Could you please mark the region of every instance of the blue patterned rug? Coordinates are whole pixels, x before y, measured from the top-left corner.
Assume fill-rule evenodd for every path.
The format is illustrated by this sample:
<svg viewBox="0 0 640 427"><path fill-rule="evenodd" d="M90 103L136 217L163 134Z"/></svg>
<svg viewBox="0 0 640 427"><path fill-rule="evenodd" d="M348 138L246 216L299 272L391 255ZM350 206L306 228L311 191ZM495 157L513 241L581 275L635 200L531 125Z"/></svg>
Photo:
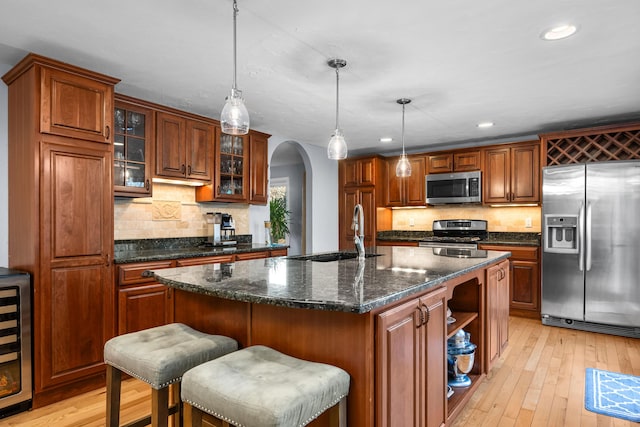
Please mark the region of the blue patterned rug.
<svg viewBox="0 0 640 427"><path fill-rule="evenodd" d="M640 422L640 377L590 368L586 368L585 395L585 405L586 409L593 412L636 422Z"/></svg>

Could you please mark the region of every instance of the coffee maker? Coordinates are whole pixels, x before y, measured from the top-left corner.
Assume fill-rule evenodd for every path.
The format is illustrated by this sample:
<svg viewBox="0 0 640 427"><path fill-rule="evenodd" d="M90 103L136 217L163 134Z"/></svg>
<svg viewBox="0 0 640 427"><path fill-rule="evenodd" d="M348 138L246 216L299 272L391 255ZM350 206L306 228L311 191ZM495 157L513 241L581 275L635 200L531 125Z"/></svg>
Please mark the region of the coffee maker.
<svg viewBox="0 0 640 427"><path fill-rule="evenodd" d="M235 236L235 228L232 216L229 214L217 212L216 213L208 212L207 214L208 236L208 246L231 246L237 243Z"/></svg>

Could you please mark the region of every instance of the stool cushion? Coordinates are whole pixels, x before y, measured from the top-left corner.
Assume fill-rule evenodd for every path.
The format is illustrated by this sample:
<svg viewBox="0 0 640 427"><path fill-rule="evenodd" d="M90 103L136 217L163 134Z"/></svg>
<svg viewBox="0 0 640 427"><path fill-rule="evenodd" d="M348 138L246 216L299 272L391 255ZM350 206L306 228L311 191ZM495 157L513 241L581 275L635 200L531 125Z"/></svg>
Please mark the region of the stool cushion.
<svg viewBox="0 0 640 427"><path fill-rule="evenodd" d="M264 346L252 346L227 355L193 368L184 375L181 388L182 400L208 413L237 426L249 427L304 426L337 403L348 394L350 379L349 375L343 370L334 366L297 359L283 354Z"/></svg>
<svg viewBox="0 0 640 427"><path fill-rule="evenodd" d="M106 342L104 349L104 359L106 363L132 376L148 383L155 389L160 389L180 380L184 372L200 364L237 350L238 346L236 341L228 337L202 333L180 323L175 323L117 336Z"/></svg>

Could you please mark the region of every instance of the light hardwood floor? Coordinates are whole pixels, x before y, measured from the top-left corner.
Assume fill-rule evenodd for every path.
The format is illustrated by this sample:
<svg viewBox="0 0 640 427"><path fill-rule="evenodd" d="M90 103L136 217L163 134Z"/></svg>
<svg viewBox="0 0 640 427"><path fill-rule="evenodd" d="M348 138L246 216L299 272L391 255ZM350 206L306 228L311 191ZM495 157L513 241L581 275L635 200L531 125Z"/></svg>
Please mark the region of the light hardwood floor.
<svg viewBox="0 0 640 427"><path fill-rule="evenodd" d="M640 340L543 326L536 320L512 317L510 321L509 344L506 351L455 422L452 427L562 426L575 427L638 427L638 424L589 412L584 407L584 373L586 366L640 376ZM43 427L104 426L105 389L99 389L80 396L38 409L0 420L0 427ZM123 381L123 408L121 421L126 422L148 413L150 406L150 389L146 384L136 380Z"/></svg>

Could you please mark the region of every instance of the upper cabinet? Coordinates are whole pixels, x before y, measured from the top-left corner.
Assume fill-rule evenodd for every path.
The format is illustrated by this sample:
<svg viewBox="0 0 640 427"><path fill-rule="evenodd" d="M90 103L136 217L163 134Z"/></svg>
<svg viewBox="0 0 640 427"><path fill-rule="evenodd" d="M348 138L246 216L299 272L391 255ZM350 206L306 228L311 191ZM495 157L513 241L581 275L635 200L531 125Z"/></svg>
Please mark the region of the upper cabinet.
<svg viewBox="0 0 640 427"><path fill-rule="evenodd" d="M147 197L152 195L151 182L151 164L153 159L152 150L154 138L154 114L152 109L141 104L132 98L117 95L115 100L114 123L114 195L122 197Z"/></svg>
<svg viewBox="0 0 640 427"><path fill-rule="evenodd" d="M109 78L108 81L97 80L53 68L42 68L41 72L40 125L40 132L45 133L104 143L110 143L112 134L113 91L113 79Z"/></svg>
<svg viewBox="0 0 640 427"><path fill-rule="evenodd" d="M214 144L214 127L211 123L197 120L169 112L159 111L156 115L156 129L155 160L156 166L155 175L162 178L168 178L189 179L201 181L211 181L212 151Z"/></svg>
<svg viewBox="0 0 640 427"><path fill-rule="evenodd" d="M386 158L386 167L387 185L385 191L385 205L389 207L416 206L426 206L425 193L425 179L426 161L425 156L419 155L408 156L412 171L411 176L407 177L397 177L395 171L399 157Z"/></svg>
<svg viewBox="0 0 640 427"><path fill-rule="evenodd" d="M339 163L340 173L343 178L341 183L345 186L360 186L375 185L377 176L375 175L382 172L378 170L378 163L375 157L369 157L367 158L348 159Z"/></svg>
<svg viewBox="0 0 640 427"><path fill-rule="evenodd" d="M529 142L512 144L489 148L483 150L484 162L483 191L483 204L499 204L540 203L540 144L537 140Z"/></svg>
<svg viewBox="0 0 640 427"><path fill-rule="evenodd" d="M442 173L459 172L479 170L481 169L481 158L479 149L472 151L462 151L439 153L432 154L427 156L427 173L430 174Z"/></svg>
<svg viewBox="0 0 640 427"><path fill-rule="evenodd" d="M240 136L234 136L222 133L220 127L215 126L215 144L213 166L213 178L211 184L196 188L196 202L234 202L258 204L266 204L268 196L268 139L270 135L255 131L250 131L248 135Z"/></svg>

